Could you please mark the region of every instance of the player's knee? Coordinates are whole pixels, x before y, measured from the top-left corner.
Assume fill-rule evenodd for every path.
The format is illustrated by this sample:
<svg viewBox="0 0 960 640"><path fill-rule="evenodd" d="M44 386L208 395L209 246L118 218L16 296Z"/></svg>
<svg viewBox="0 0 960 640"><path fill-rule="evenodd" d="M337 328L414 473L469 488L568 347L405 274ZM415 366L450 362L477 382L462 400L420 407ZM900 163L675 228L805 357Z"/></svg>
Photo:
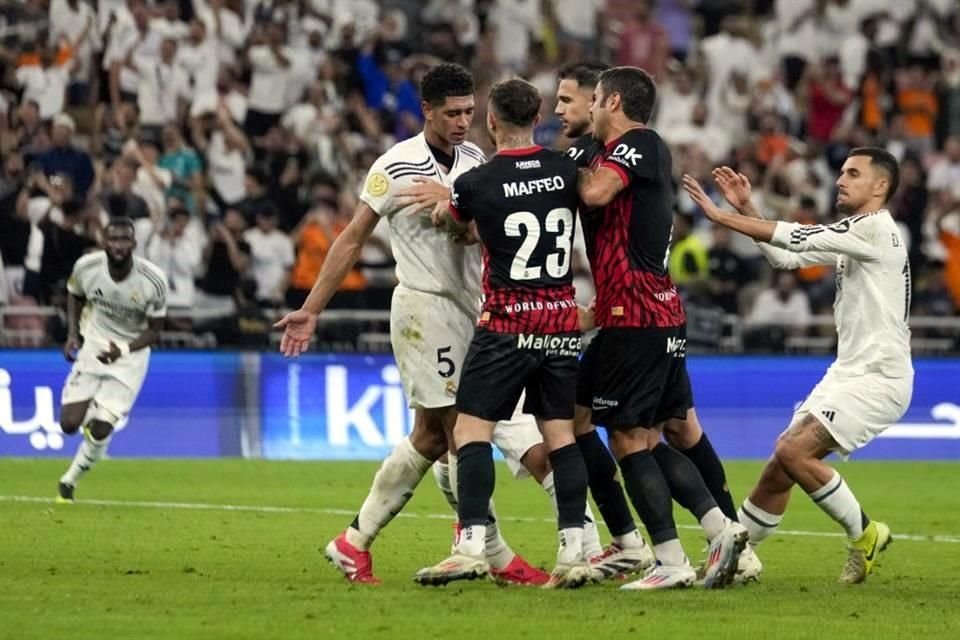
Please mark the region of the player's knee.
<svg viewBox="0 0 960 640"><path fill-rule="evenodd" d="M585 435L595 430L595 427L592 423L592 412L589 408L576 405L575 410L574 424L575 436L578 437Z"/></svg>
<svg viewBox="0 0 960 640"><path fill-rule="evenodd" d="M664 436L668 443L673 447L680 450L686 450L695 446L700 440L702 436L702 428L697 420L695 412L692 409L688 411L686 418L677 418L668 420L665 424L664 429Z"/></svg>
<svg viewBox="0 0 960 640"><path fill-rule="evenodd" d="M108 438L113 433L113 425L102 420L93 420L89 424L88 429L89 437L96 441L102 441Z"/></svg>
<svg viewBox="0 0 960 640"><path fill-rule="evenodd" d="M773 460L777 465L788 473L799 465L802 464L806 456L805 451L796 442L781 437L777 441L774 452Z"/></svg>
<svg viewBox="0 0 960 640"><path fill-rule="evenodd" d="M438 432L426 429L415 429L410 435L410 440L412 445L416 451L429 460L435 461L445 454L448 450L448 446L446 434L442 431Z"/></svg>
<svg viewBox="0 0 960 640"><path fill-rule="evenodd" d="M64 434L71 435L76 433L82 425L83 415L77 416L67 414L61 415L60 423L60 427Z"/></svg>

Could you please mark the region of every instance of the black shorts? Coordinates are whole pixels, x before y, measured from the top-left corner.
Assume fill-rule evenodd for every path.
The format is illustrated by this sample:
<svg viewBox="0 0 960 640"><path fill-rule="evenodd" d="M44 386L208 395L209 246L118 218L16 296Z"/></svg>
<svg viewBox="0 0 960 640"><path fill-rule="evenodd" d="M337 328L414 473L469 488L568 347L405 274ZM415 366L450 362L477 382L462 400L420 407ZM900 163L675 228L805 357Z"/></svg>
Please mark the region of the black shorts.
<svg viewBox="0 0 960 640"><path fill-rule="evenodd" d="M457 412L492 421L508 420L512 417L522 392L526 391L523 411L543 420L573 419L581 338L579 333L544 335L495 333L479 327L475 333L464 362L456 398Z"/></svg>
<svg viewBox="0 0 960 640"><path fill-rule="evenodd" d="M686 337L685 326L674 328L609 328L600 330L585 352L581 362L577 388L577 405L592 408L592 424L613 428L652 427L672 418L685 418L687 411L693 407L693 397L686 366Z"/></svg>

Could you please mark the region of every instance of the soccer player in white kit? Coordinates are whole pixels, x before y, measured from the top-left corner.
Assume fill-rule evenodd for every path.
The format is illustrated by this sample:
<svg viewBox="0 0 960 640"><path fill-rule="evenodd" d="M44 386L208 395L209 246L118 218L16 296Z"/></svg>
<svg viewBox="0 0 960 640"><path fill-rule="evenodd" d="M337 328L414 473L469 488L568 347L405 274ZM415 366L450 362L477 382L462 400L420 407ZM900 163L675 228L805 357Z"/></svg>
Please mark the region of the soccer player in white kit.
<svg viewBox="0 0 960 640"><path fill-rule="evenodd" d="M455 399L462 363L473 335L479 312L481 256L479 247L456 242L424 216L416 215L418 205L398 193L419 179L436 179L449 186L460 174L486 161L479 148L465 140L474 112L474 86L469 72L459 65L441 64L427 72L420 87L425 124L423 133L399 143L378 158L369 171L353 220L335 241L312 290L302 308L285 316L275 326L284 329L280 351L294 357L307 350L319 317L382 217L388 220L399 283L394 292L391 307L391 342L405 392L415 412L413 432L386 457L353 524L326 546L326 556L351 582L376 583L369 549L378 533L400 512L427 471L448 449L448 436L456 421ZM494 439L515 474L524 465L549 493L553 476L546 471L546 454L535 421L529 416L518 417L497 430ZM528 564L505 545L491 512L491 526L487 527L487 559L496 578L523 584L544 584L550 576ZM453 459L436 473L449 503L455 504L456 480L449 475L456 465ZM596 528L590 517L591 531L596 553L600 551Z"/></svg>
<svg viewBox="0 0 960 640"><path fill-rule="evenodd" d="M725 166L712 172L719 190L740 215L717 208L694 179L684 175L684 187L711 220L755 239L774 268L791 269L818 264L835 264L837 288L834 311L838 334L837 358L822 379L796 411L787 430L779 437L772 455L753 490L740 509L740 521L748 530L752 546L771 535L781 522L794 484L799 484L819 508L843 527L848 537L848 557L839 578L844 583L862 583L874 567L878 557L892 539L888 525L869 519L840 474L821 460L832 451L845 457L866 445L905 414L912 396L913 380L908 322L911 296L911 277L906 247L886 204L897 189L900 171L896 159L882 148L854 148L848 155L837 181L837 209L847 217L831 225L807 225L762 220L750 201L750 181Z"/></svg>
<svg viewBox="0 0 960 640"><path fill-rule="evenodd" d="M62 390L60 424L64 433L72 434L83 428L83 439L71 464L58 484L58 502L73 502L76 483L105 453L116 424L128 415L134 404L147 372L151 347L158 339L166 314L167 283L165 274L153 263L133 255L136 245L134 223L128 218L115 218L110 220L105 230L105 250L86 255L77 260L67 284L68 295L68 336L63 348L64 355L73 365Z"/></svg>

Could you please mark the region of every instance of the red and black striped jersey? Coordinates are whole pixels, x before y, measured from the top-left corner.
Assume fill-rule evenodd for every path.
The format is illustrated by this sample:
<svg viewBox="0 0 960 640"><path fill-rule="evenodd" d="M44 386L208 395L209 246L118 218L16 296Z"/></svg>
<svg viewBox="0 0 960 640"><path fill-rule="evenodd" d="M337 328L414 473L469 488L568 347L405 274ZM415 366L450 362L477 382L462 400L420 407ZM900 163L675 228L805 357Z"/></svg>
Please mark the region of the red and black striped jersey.
<svg viewBox="0 0 960 640"><path fill-rule="evenodd" d="M595 160L595 166L615 170L625 186L608 205L585 215L597 217L583 228L591 236L586 242L597 293L595 319L600 327L677 327L686 323L682 302L668 272L667 262L673 227L674 192L672 182L672 161L670 151L658 134L648 128L634 128L606 145L604 153Z"/></svg>
<svg viewBox="0 0 960 640"><path fill-rule="evenodd" d="M455 181L451 198L451 214L461 222L475 221L483 249L483 267L482 282L484 297L479 326L498 333L566 333L578 331L579 325L572 281L571 254L578 200L577 189L578 168L573 160L558 152L536 146L528 148L502 151L486 163L463 174Z"/></svg>

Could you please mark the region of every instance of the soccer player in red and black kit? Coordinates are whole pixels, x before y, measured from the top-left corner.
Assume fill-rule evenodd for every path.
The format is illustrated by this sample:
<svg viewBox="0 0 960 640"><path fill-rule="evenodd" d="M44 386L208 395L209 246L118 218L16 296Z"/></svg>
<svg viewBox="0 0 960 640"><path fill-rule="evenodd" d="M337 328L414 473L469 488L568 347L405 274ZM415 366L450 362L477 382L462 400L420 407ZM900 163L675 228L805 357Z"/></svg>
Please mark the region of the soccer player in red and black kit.
<svg viewBox="0 0 960 640"><path fill-rule="evenodd" d="M588 468L591 492L613 537L613 541L601 556L589 559L592 566L603 578L644 569L653 562L653 554L639 535L616 475L616 466L592 421L592 389L590 383L579 386L575 423L578 443ZM604 145L594 136L590 108L600 74L610 68L605 63L587 60L568 65L559 71L555 113L560 119L565 136L574 140L566 151L581 167L589 169L604 151ZM662 428L667 443L685 455L693 462L724 515L733 520L737 519L736 509L728 487L724 467L699 422L695 409L691 406L684 418L670 418ZM741 556L735 579L744 581L757 579L762 569L759 560L749 547ZM581 360L581 374L588 383L596 363L600 341L593 341L587 348ZM580 220L589 252L594 234L594 228L603 218L598 215L581 215ZM663 457L663 447L654 449L654 457Z"/></svg>
<svg viewBox="0 0 960 640"><path fill-rule="evenodd" d="M578 398L589 395L593 423L606 425L610 433L610 445L619 464L626 489L653 542L657 563L644 577L622 588L644 590L689 586L697 577L680 544L672 512L671 494L698 518L710 542L704 581L706 588L721 587L731 582L747 538L745 528L723 515L691 460L660 442L663 427L669 419L684 418L693 404L686 364L685 315L681 300L667 272L667 255L671 237L674 202L671 153L661 137L646 126L655 103L656 85L645 71L631 67L617 67L601 73L591 109L595 136L605 144L604 151L581 176L580 189L584 216L597 216L587 248L597 291L595 314L599 332L592 365L580 374Z"/></svg>
<svg viewBox="0 0 960 640"><path fill-rule="evenodd" d="M526 391L524 411L535 416L544 436L555 478L560 546L556 566L546 587L575 588L590 580L591 573L583 554L582 541L587 488L587 472L574 436L574 403L581 338L570 265L578 196L577 191L578 167L565 155L533 145L533 131L542 101L538 91L526 81L516 78L495 85L490 94L487 125L499 151L494 158L455 179L448 210L454 224L473 226L483 246L483 309L464 364L455 404L459 414L454 432L458 455L458 511L460 530L453 555L437 565L421 570L414 579L423 584L440 584L487 575L488 569L483 550L488 504L494 489L495 472L490 442L496 422L510 418L522 393Z"/></svg>

